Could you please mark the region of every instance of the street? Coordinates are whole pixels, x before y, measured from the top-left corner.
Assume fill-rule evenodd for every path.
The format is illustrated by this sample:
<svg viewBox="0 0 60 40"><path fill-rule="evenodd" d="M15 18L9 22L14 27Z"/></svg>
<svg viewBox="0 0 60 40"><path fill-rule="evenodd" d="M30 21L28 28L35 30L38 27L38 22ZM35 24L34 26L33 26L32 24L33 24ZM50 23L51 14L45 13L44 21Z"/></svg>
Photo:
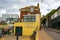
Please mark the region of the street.
<svg viewBox="0 0 60 40"><path fill-rule="evenodd" d="M0 40L60 40L60 0L0 0Z"/></svg>
<svg viewBox="0 0 60 40"><path fill-rule="evenodd" d="M42 27L42 29L38 31L38 40L60 40L60 34L50 30L46 28L44 30ZM1 40L17 40L16 37L17 36L8 35L10 36L7 35L3 37L0 39ZM22 40L31 40L33 39L28 36L19 36L19 38L17 39Z"/></svg>
<svg viewBox="0 0 60 40"><path fill-rule="evenodd" d="M47 34L43 28L40 30L39 29L38 36L38 40L55 40Z"/></svg>
<svg viewBox="0 0 60 40"><path fill-rule="evenodd" d="M47 34L55 40L60 40L60 34L50 30L49 31L46 27L45 31Z"/></svg>
<svg viewBox="0 0 60 40"><path fill-rule="evenodd" d="M8 35L10 36L5 36L0 39L1 40L17 40L16 36L14 36ZM19 36L18 40L30 40L30 37L26 36Z"/></svg>

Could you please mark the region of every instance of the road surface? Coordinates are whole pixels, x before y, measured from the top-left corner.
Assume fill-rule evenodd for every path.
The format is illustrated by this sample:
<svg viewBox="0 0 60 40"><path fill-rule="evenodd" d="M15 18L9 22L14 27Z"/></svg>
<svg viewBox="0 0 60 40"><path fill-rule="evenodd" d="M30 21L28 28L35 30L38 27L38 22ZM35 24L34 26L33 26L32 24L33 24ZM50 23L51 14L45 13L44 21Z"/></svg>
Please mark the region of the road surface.
<svg viewBox="0 0 60 40"><path fill-rule="evenodd" d="M13 36L9 35L10 36L5 36L0 39L1 40L17 40L16 37L17 36ZM17 39L22 40L31 40L30 37L26 36L19 36L19 38Z"/></svg>
<svg viewBox="0 0 60 40"><path fill-rule="evenodd" d="M44 29L40 29L42 30L39 30L38 35L38 40L55 40L47 34Z"/></svg>
<svg viewBox="0 0 60 40"><path fill-rule="evenodd" d="M60 40L60 34L57 33L47 29L44 30L44 29L40 30L38 32L38 40ZM5 36L0 39L1 40L16 40L16 36L14 36L8 35L10 36ZM28 36L19 36L19 40L32 40L32 38Z"/></svg>
<svg viewBox="0 0 60 40"><path fill-rule="evenodd" d="M55 40L60 40L60 34L50 30L46 28L45 27L45 32Z"/></svg>

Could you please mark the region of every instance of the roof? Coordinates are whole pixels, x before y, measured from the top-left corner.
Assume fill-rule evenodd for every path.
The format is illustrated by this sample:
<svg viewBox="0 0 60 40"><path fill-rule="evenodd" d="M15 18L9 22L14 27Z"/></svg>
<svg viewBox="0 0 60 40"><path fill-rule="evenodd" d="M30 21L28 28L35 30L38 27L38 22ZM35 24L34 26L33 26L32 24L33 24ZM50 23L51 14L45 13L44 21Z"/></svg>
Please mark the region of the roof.
<svg viewBox="0 0 60 40"><path fill-rule="evenodd" d="M19 10L30 9L31 7L38 8L37 6L36 6L29 6L22 8Z"/></svg>
<svg viewBox="0 0 60 40"><path fill-rule="evenodd" d="M57 9L54 9L47 14L46 16L50 16L60 9L60 5ZM50 14L50 12L51 12L51 13Z"/></svg>
<svg viewBox="0 0 60 40"><path fill-rule="evenodd" d="M31 7L38 8L39 8L39 4L38 2L37 6L27 6L23 8L22 8L19 10L30 9Z"/></svg>
<svg viewBox="0 0 60 40"><path fill-rule="evenodd" d="M60 9L60 5L54 12L53 14Z"/></svg>

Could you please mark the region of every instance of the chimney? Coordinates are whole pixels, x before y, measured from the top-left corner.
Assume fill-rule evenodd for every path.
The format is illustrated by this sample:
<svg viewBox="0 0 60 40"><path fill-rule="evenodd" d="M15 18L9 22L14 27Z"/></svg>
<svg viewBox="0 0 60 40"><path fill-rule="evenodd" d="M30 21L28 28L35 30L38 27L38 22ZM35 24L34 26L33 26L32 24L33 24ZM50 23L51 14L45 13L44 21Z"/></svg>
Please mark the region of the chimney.
<svg viewBox="0 0 60 40"><path fill-rule="evenodd" d="M39 7L39 3L37 3L38 8Z"/></svg>

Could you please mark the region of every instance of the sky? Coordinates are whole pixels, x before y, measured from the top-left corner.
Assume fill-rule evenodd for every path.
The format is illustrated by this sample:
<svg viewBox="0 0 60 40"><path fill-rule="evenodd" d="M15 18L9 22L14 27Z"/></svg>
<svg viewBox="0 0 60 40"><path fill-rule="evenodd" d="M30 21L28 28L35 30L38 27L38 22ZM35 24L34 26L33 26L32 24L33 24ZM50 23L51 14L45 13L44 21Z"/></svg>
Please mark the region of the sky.
<svg viewBox="0 0 60 40"><path fill-rule="evenodd" d="M43 0L43 3L42 0L0 0L0 16L1 18L2 14L16 14L20 15L20 13L19 9L20 9L27 6L33 6L31 5L36 6L37 6L37 3L41 4L40 5L40 13L41 11L42 15L46 15L48 13L53 9L57 9L60 5L60 0Z"/></svg>

